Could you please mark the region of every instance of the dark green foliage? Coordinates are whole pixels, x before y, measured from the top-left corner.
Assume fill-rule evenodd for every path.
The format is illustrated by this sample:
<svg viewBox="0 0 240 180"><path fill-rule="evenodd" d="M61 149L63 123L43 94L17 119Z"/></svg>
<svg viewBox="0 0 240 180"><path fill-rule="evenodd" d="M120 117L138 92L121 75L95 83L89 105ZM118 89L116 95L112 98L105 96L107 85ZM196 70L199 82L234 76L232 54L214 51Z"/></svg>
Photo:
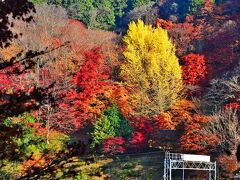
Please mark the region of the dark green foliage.
<svg viewBox="0 0 240 180"><path fill-rule="evenodd" d="M100 144L101 144L103 140L109 137L117 137L115 136L122 137L128 137L132 132L132 128L128 121L119 111L115 102L112 107L110 107L104 111L101 118L96 122L94 126L93 139L93 145Z"/></svg>
<svg viewBox="0 0 240 180"><path fill-rule="evenodd" d="M110 30L115 28L115 26L119 24L123 15L132 10L136 8L138 8L144 5L147 5L155 1L151 0L94 0L39 0L33 0L31 1L35 4L41 4L45 3L52 4L59 6L61 6L66 9L69 16L71 18L77 19L83 22L86 26L90 28L99 29Z"/></svg>
<svg viewBox="0 0 240 180"><path fill-rule="evenodd" d="M115 26L117 22L117 20L121 18L125 12L125 11L127 7L127 0L101 0L103 1L98 0L93 2L93 5L95 9L95 12L92 17L92 22L91 27L99 29L113 29Z"/></svg>
<svg viewBox="0 0 240 180"><path fill-rule="evenodd" d="M139 7L143 5L149 4L149 3L153 1L151 0L129 0L129 2L131 9L133 9Z"/></svg>
<svg viewBox="0 0 240 180"><path fill-rule="evenodd" d="M75 1L78 3L73 3L68 7L67 8L69 12L69 15L75 19L80 19L78 20L84 21L82 22L88 26L89 25L92 14L93 9L92 0L84 0L86 1L80 0Z"/></svg>
<svg viewBox="0 0 240 180"><path fill-rule="evenodd" d="M179 19L184 18L188 15L193 15L201 8L204 3L204 0L176 0L176 1L173 5L172 3L171 10L172 10L178 13Z"/></svg>
<svg viewBox="0 0 240 180"><path fill-rule="evenodd" d="M100 7L95 9L94 16L92 16L90 27L92 28L101 29L109 30L113 28L115 25L115 19L114 10L110 7Z"/></svg>
<svg viewBox="0 0 240 180"><path fill-rule="evenodd" d="M228 0L215 0L216 5L220 5L226 2Z"/></svg>
<svg viewBox="0 0 240 180"><path fill-rule="evenodd" d="M204 0L188 0L187 5L186 3L185 15L192 15L196 13L202 6L204 4Z"/></svg>
<svg viewBox="0 0 240 180"><path fill-rule="evenodd" d="M95 0L97 1L89 0L48 0L47 4L52 4L59 5L63 7L67 10L68 14L71 18L77 19L83 22L87 27L101 29L113 29L116 23L116 19L117 19L123 16L124 12L124 11L127 7L127 0ZM45 0L32 0L39 5L39 1L40 2Z"/></svg>
<svg viewBox="0 0 240 180"><path fill-rule="evenodd" d="M166 12L169 16L173 16L177 17L177 19L182 21L184 20L186 16L190 15L194 15L203 7L205 0L176 0L174 1L169 1L171 2L166 1L162 7L163 9L162 11ZM217 2L215 0L211 0L215 3Z"/></svg>
<svg viewBox="0 0 240 180"><path fill-rule="evenodd" d="M43 4L49 2L46 0L30 0L30 2L32 2L34 4Z"/></svg>
<svg viewBox="0 0 240 180"><path fill-rule="evenodd" d="M48 4L58 5L56 6L61 5L63 5L61 4L66 3L65 0L46 0ZM35 0L33 0L33 1L34 1Z"/></svg>
<svg viewBox="0 0 240 180"><path fill-rule="evenodd" d="M127 4L127 0L114 0L112 3L112 4L114 8L114 13L116 17L122 17L124 13L124 10L128 7Z"/></svg>

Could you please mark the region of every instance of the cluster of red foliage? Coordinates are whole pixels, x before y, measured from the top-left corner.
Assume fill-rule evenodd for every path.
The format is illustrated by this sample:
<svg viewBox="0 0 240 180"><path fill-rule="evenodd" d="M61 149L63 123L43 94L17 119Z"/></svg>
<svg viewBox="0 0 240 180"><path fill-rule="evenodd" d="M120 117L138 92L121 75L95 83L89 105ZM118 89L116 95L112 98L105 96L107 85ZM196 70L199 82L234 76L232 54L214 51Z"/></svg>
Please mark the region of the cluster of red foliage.
<svg viewBox="0 0 240 180"><path fill-rule="evenodd" d="M206 75L206 68L205 59L203 55L195 54L192 53L185 56L181 59L183 75L183 79L186 85L197 85L203 81Z"/></svg>
<svg viewBox="0 0 240 180"><path fill-rule="evenodd" d="M148 145L148 141L150 137L154 130L153 124L150 120L149 117L135 117L130 119L131 124L134 130L134 132L132 134L131 142L130 142L132 146L137 147L147 147Z"/></svg>
<svg viewBox="0 0 240 180"><path fill-rule="evenodd" d="M100 116L103 109L105 109L107 104L109 104L109 98L112 84L109 81L108 69L105 64L100 48L96 48L96 49L89 51L85 53L86 59L85 63L82 66L80 71L73 77L72 82L76 85L76 89L74 89L67 94L67 98L68 104L64 102L63 106L69 110L70 108L70 112L74 114L75 120L75 126L80 127L87 121L93 121Z"/></svg>
<svg viewBox="0 0 240 180"><path fill-rule="evenodd" d="M110 137L106 139L105 139L103 143L103 151L104 153L113 154L124 153L125 151L124 144L125 146L125 140L121 137Z"/></svg>
<svg viewBox="0 0 240 180"><path fill-rule="evenodd" d="M224 107L227 109L235 109L240 110L240 104L235 102L235 103L226 104Z"/></svg>
<svg viewBox="0 0 240 180"><path fill-rule="evenodd" d="M134 131L132 134L130 143L130 147L133 147L137 149L141 147L140 149L149 148L147 147L154 146L158 146L162 143L162 139L159 139L159 134L161 130L174 130L176 127L174 122L173 124L172 118L170 113L160 113L159 115L155 115L152 117L144 116L146 117L138 117L130 118L131 125L133 126Z"/></svg>
<svg viewBox="0 0 240 180"><path fill-rule="evenodd" d="M30 71L27 71L23 73L18 74L14 72L21 72L22 68L19 64L14 65L16 66L11 66L0 70L0 91L10 91L16 93L20 91L28 92L28 93L33 90L32 88L33 84L33 80L27 76Z"/></svg>
<svg viewBox="0 0 240 180"><path fill-rule="evenodd" d="M1 72L0 75L0 92L4 92L8 89L10 88L8 87L13 85L13 84L9 79L9 78L5 73Z"/></svg>

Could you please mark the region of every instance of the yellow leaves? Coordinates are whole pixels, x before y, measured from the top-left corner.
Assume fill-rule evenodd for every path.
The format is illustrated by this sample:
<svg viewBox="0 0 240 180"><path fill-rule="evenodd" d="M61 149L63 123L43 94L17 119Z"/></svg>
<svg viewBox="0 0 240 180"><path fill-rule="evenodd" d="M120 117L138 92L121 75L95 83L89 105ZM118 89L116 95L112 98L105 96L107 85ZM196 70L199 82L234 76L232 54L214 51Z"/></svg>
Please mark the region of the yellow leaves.
<svg viewBox="0 0 240 180"><path fill-rule="evenodd" d="M143 102L147 100L151 102L155 101L151 106L156 106L159 112L168 108L177 100L178 94L182 87L182 83L181 70L178 60L175 54L175 48L169 39L167 31L161 28L154 28L150 25L146 25L139 19L137 23L133 22L130 23L128 33L123 39L126 45L126 49L123 54L126 60L124 64L121 67L121 74L122 76L130 86L134 86L137 92L142 96L139 100Z"/></svg>
<svg viewBox="0 0 240 180"><path fill-rule="evenodd" d="M17 54L21 52L21 49L15 45L14 44L10 45L10 46L6 48L0 49L0 55L2 60L4 61L8 61L12 58L16 56Z"/></svg>

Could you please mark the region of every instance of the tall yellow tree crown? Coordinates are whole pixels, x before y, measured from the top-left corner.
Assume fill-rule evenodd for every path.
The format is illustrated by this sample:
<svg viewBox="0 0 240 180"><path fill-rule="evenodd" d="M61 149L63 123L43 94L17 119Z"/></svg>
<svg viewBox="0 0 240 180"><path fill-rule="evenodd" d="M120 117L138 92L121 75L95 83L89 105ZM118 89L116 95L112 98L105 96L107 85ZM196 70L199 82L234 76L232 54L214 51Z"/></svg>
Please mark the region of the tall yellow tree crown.
<svg viewBox="0 0 240 180"><path fill-rule="evenodd" d="M135 89L133 96L134 99L135 97L136 107L139 112L147 114L158 113L167 109L177 100L182 87L182 82L181 69L177 58L175 54L175 48L169 39L167 31L159 27L154 29L151 25L145 25L143 21L138 20L137 23L133 22L130 23L128 32L123 39L126 45L126 49L124 53L126 61L121 67L121 74L127 83Z"/></svg>

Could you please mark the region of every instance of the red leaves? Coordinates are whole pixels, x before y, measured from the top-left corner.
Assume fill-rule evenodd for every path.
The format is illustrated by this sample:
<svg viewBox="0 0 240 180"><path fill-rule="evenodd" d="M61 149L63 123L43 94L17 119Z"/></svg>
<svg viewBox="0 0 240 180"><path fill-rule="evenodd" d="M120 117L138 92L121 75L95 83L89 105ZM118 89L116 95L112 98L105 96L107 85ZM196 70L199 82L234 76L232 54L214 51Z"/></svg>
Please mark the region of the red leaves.
<svg viewBox="0 0 240 180"><path fill-rule="evenodd" d="M85 54L86 60L84 64L81 68L81 69L72 80L74 84L75 84L79 87L80 87L84 90L95 91L96 89L100 89L104 86L108 84L108 83L105 81L109 79L109 74L108 76L109 71L107 67L104 64L105 62L101 53L101 52L100 48L97 48L91 51L87 51Z"/></svg>
<svg viewBox="0 0 240 180"><path fill-rule="evenodd" d="M13 84L9 79L9 78L5 73L1 72L0 73L0 92L4 92L9 89L7 88L14 85Z"/></svg>
<svg viewBox="0 0 240 180"><path fill-rule="evenodd" d="M103 150L105 153L114 154L123 153L125 152L124 143L125 145L125 140L121 137L112 137L105 139L103 143Z"/></svg>
<svg viewBox="0 0 240 180"><path fill-rule="evenodd" d="M134 118L130 118L131 125L133 126L134 130L141 132L144 134L148 134L152 132L153 132L153 124L151 120L150 122L150 118L146 117L132 117Z"/></svg>
<svg viewBox="0 0 240 180"><path fill-rule="evenodd" d="M18 75L15 71L21 71L21 66L18 64L14 65L16 66L11 66L4 69L0 70L0 92L5 93L7 90L9 94L10 93L18 93L18 91L23 91L29 93L33 90L33 80L30 78L28 76L30 72L31 71L27 71Z"/></svg>
<svg viewBox="0 0 240 180"><path fill-rule="evenodd" d="M99 48L96 49L92 50L85 53L86 61L82 66L80 71L76 74L72 80L72 82L76 85L77 89L72 91L67 94L67 98L69 102L70 106L67 107L71 108L72 106L72 111L75 115L75 126L82 126L87 120L93 121L101 115L102 110L106 108L106 106L109 102L109 95L110 97L109 91L112 91L112 84L109 82L108 69L104 64L105 62Z"/></svg>
<svg viewBox="0 0 240 180"><path fill-rule="evenodd" d="M59 115L67 114L62 112L67 112L68 115L64 115L65 119L70 119L73 125L78 128L83 126L87 123L95 123L96 119L100 117L103 110L104 110L115 101L116 101L119 107L123 114L127 116L132 110L128 103L129 99L128 94L129 93L125 87L120 85L115 85L109 78L110 71L106 64L102 54L100 48L96 48L85 53L85 63L81 67L81 68L72 79L72 83L76 86L76 88L67 93L65 98L61 104L59 104L60 108L62 109Z"/></svg>
<svg viewBox="0 0 240 180"><path fill-rule="evenodd" d="M148 139L146 138L146 134L144 134L141 132L135 132L133 133L132 134L132 139L130 143L134 146L136 147L140 147L145 146L147 145L147 141Z"/></svg>
<svg viewBox="0 0 240 180"><path fill-rule="evenodd" d="M171 130L175 129L175 125L172 121L170 114L166 113L161 113L161 114L153 116L154 117L138 117L130 118L131 124L134 129L134 132L132 133L132 137L130 142L133 147L137 148L141 147L142 148L146 148L149 146L149 142L153 140L154 139L158 139L157 141L159 141L159 139L155 136L162 130Z"/></svg>
<svg viewBox="0 0 240 180"><path fill-rule="evenodd" d="M148 141L150 137L150 136L153 131L154 130L152 121L147 117L135 117L130 119L132 127L133 125L134 131L132 134L132 138L130 143L135 147L147 147L148 145Z"/></svg>
<svg viewBox="0 0 240 180"><path fill-rule="evenodd" d="M183 78L186 85L197 85L203 81L206 75L206 69L205 60L204 56L196 54L192 54L192 53L187 55L182 58L182 64Z"/></svg>
<svg viewBox="0 0 240 180"><path fill-rule="evenodd" d="M240 110L240 103L239 103L233 102L235 103L226 104L224 107L227 109L235 109Z"/></svg>

